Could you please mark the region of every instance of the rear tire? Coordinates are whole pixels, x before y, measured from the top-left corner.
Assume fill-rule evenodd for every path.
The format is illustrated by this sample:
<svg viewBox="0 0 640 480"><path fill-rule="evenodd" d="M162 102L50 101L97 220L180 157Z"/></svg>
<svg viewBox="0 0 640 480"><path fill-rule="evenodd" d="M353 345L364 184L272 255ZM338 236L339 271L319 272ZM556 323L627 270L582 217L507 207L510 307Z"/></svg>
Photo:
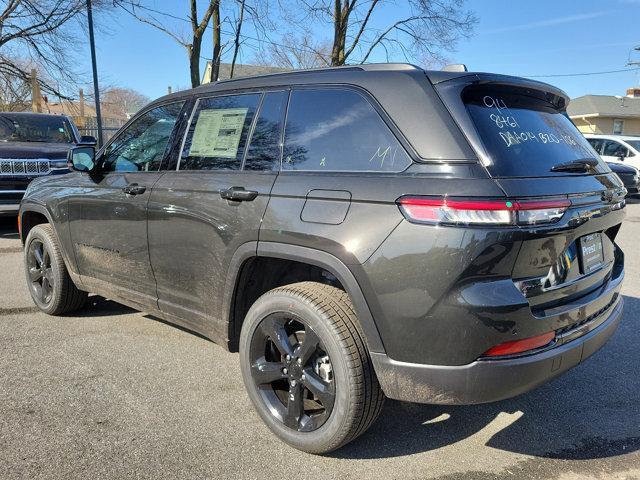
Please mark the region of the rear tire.
<svg viewBox="0 0 640 480"><path fill-rule="evenodd" d="M68 273L63 259L59 242L50 224L40 224L31 229L26 239L24 251L24 261L26 277L29 291L34 302L39 309L45 313L52 315L60 315L80 309L85 304L88 294L77 289Z"/></svg>
<svg viewBox="0 0 640 480"><path fill-rule="evenodd" d="M331 286L313 282L301 282L271 290L259 298L250 309L243 324L240 339L240 360L243 379L250 398L263 421L283 441L300 450L317 454L327 453L348 443L368 429L378 416L383 405L384 397L376 376L351 302L346 292Z"/></svg>

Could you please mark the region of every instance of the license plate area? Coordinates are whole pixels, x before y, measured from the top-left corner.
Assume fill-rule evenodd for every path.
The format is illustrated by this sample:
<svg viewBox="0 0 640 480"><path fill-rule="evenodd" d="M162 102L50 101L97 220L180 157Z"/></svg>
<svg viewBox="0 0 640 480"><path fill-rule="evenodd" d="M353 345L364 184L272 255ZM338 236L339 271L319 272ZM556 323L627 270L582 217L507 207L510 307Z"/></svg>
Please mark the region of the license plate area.
<svg viewBox="0 0 640 480"><path fill-rule="evenodd" d="M588 274L600 268L604 261L603 247L601 233L597 232L578 238L581 273Z"/></svg>

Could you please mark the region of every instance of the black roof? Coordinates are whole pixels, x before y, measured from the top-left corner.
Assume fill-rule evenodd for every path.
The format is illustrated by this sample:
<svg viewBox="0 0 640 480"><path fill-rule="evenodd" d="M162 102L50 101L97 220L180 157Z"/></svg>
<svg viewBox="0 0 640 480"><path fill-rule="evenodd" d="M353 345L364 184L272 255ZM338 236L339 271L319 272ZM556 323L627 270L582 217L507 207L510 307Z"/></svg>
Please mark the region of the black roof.
<svg viewBox="0 0 640 480"><path fill-rule="evenodd" d="M417 66L406 63L379 63L377 64L369 64L289 71L217 81L201 85L195 88L170 94L158 99L159 101L191 95L195 93L205 93L237 89L281 86L295 84L310 84L327 82L346 83L365 72L381 75L396 74L417 74L426 76L433 85L457 78L468 77L476 77L479 81L486 80L498 80L510 83L515 82L520 83L524 80L518 77L482 72L475 72L432 70L425 70ZM526 83L538 85L545 90L554 92L568 99L566 93L548 84L534 80L526 79Z"/></svg>

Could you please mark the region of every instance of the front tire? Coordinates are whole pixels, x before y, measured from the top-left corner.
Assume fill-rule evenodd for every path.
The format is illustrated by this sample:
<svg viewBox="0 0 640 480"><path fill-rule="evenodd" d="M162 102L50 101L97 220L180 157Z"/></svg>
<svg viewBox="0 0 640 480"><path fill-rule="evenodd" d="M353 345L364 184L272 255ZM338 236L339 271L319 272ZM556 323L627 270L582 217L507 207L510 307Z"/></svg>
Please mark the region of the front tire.
<svg viewBox="0 0 640 480"><path fill-rule="evenodd" d="M24 255L25 272L29 291L34 302L39 309L45 313L52 315L60 315L77 310L85 304L87 297L87 293L77 289L69 275L62 256L59 242L50 224L40 224L31 229L25 242Z"/></svg>
<svg viewBox="0 0 640 480"><path fill-rule="evenodd" d="M380 413L384 398L370 360L358 321L348 296L344 291L331 286L313 282L302 282L271 290L259 298L250 309L243 323L240 340L240 357L243 379L250 398L263 421L281 439L297 449L316 454L328 453L351 441L368 429Z"/></svg>

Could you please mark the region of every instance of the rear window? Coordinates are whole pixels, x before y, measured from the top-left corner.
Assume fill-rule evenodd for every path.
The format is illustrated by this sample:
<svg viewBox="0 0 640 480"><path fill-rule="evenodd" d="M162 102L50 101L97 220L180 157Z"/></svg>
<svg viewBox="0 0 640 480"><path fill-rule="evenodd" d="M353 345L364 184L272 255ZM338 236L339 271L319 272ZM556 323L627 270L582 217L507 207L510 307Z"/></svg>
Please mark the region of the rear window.
<svg viewBox="0 0 640 480"><path fill-rule="evenodd" d="M489 156L487 168L493 177L526 177L567 175L576 173L567 173L551 172L551 168L559 164L584 159L599 159L598 155L565 114L563 100L557 96L536 90L503 86L476 86L465 89L463 93L463 100L480 136L482 142Z"/></svg>

